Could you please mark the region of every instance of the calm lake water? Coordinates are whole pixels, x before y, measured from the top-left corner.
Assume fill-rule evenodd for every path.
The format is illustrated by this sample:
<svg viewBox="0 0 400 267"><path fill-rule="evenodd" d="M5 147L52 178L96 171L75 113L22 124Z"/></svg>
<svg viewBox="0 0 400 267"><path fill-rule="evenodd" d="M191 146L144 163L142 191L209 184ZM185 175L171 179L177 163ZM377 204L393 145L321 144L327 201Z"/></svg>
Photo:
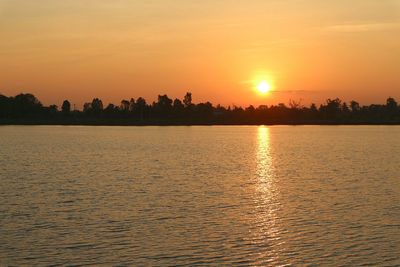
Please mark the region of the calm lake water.
<svg viewBox="0 0 400 267"><path fill-rule="evenodd" d="M400 127L392 126L210 127L102 127L2 126L0 132L0 266L90 265L175 266L183 265L222 266L280 266L287 265L362 266L400 266Z"/></svg>

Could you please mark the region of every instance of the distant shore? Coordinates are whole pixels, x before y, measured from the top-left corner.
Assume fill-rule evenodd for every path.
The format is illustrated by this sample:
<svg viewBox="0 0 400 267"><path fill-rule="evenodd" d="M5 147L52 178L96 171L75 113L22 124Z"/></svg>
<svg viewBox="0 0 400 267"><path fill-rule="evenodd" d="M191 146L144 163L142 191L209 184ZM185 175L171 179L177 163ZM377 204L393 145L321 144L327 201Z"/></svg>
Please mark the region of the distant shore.
<svg viewBox="0 0 400 267"><path fill-rule="evenodd" d="M73 122L69 121L65 122L57 121L35 120L0 120L0 126L70 126L260 126L264 125L269 126L285 126L283 125L292 126L313 126L311 125L320 126L365 126L372 125L393 126L400 125L400 122L330 122L326 121L308 122L294 122L290 123L286 122L262 123L222 123L224 122L214 123L210 122L206 123L185 123L157 122L142 122L144 123L133 122L125 121L127 122L119 121L86 121L82 122L76 121Z"/></svg>
<svg viewBox="0 0 400 267"><path fill-rule="evenodd" d="M386 103L382 104L360 105L357 101L344 102L338 98L332 99L327 99L325 103L320 105L312 104L307 107L298 102L290 100L288 105L281 103L274 105L262 105L255 107L251 105L245 108L236 106L225 107L208 102L196 104L192 102L192 94L188 92L182 99L172 99L165 95L158 95L158 101L148 104L144 98L140 97L136 99L122 100L120 105L108 104L105 108L101 99L95 98L90 102L85 103L83 110L72 109L69 100L64 100L60 108L56 105L44 106L33 94L21 94L11 97L0 95L0 125L73 125L108 126L175 126L206 125L400 125L400 108L395 99L391 97L387 98Z"/></svg>

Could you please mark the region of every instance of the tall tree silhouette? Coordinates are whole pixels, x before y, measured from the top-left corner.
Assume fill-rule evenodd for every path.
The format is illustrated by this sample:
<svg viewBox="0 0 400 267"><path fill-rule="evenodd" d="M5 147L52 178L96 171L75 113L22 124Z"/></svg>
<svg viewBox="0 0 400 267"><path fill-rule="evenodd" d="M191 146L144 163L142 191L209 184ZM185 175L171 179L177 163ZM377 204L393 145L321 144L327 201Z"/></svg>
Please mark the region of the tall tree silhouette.
<svg viewBox="0 0 400 267"><path fill-rule="evenodd" d="M192 93L189 92L188 91L184 97L183 101L185 108L188 108L192 106Z"/></svg>
<svg viewBox="0 0 400 267"><path fill-rule="evenodd" d="M136 100L135 111L136 109L139 115L140 120L143 121L146 113L147 108L147 104L145 99L141 97L140 97Z"/></svg>
<svg viewBox="0 0 400 267"><path fill-rule="evenodd" d="M64 100L61 108L62 113L67 114L69 114L71 110L71 105L69 101L68 100Z"/></svg>

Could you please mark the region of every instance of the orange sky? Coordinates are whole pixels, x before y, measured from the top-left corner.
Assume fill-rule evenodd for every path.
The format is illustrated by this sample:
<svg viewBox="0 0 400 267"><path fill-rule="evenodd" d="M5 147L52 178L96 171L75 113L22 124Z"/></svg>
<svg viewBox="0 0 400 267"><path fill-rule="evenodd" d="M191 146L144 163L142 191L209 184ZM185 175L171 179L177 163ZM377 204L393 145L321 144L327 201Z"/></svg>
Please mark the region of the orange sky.
<svg viewBox="0 0 400 267"><path fill-rule="evenodd" d="M79 106L95 97L100 97L105 102L119 103L121 99L142 96L150 102L156 99L158 94L167 94L172 98L182 98L186 91L192 91L195 103L208 100L225 105L272 104L302 99L304 104L312 102L319 103L329 97L339 97L345 100L355 99L363 103L383 103L389 95L400 100L400 0L394 0L224 0L70 0L0 0L0 94L14 95L20 92L32 92L46 104L56 103L60 106L63 99L68 99ZM254 88L260 77L266 77L274 85L273 91L262 97Z"/></svg>

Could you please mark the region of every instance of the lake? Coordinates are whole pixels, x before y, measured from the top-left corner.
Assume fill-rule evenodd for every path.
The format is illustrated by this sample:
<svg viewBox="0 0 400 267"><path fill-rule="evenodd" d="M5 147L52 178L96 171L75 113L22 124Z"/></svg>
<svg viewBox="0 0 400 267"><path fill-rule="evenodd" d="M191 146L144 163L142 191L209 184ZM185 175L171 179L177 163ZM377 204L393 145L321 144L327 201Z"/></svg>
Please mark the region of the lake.
<svg viewBox="0 0 400 267"><path fill-rule="evenodd" d="M198 266L363 266L400 266L400 126L275 126L129 127L0 126L0 266L43 265Z"/></svg>

